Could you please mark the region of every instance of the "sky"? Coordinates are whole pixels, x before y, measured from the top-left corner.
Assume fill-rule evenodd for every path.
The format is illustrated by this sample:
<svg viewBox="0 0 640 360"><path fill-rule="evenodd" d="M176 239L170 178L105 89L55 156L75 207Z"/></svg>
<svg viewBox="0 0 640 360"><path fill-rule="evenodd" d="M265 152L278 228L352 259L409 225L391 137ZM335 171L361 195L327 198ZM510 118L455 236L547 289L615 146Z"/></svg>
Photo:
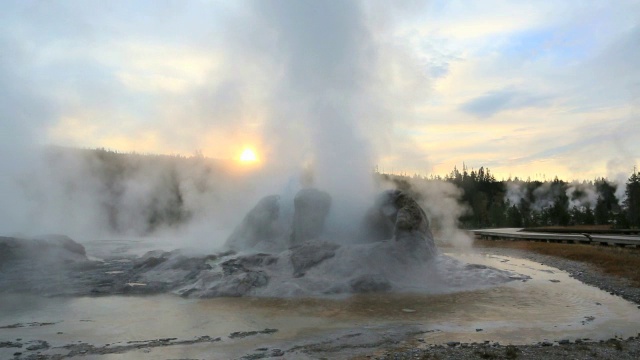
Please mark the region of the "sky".
<svg viewBox="0 0 640 360"><path fill-rule="evenodd" d="M45 1L7 0L0 4L0 148L5 158L33 145L56 145L89 148L101 147L126 152L193 155L199 153L211 158L238 159L246 147L253 148L262 166L311 164L326 171L338 166L377 167L384 172L446 175L455 167L488 168L498 177L585 179L629 177L640 156L640 0L598 1L323 1L95 1L89 0Z"/></svg>

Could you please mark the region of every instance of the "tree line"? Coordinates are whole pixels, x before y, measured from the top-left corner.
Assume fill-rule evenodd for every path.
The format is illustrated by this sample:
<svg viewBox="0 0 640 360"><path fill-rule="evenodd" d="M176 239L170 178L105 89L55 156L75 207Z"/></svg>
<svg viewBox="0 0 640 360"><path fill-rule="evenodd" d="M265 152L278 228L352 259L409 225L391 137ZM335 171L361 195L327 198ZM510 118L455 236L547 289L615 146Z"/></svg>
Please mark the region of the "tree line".
<svg viewBox="0 0 640 360"><path fill-rule="evenodd" d="M497 180L487 167L469 171L464 164L461 172L456 167L448 174L443 177L439 176L421 177L417 175L412 176L382 175L398 184L407 184L411 181L443 181L453 184L461 190L461 202L468 207L468 211L460 219L460 223L463 228L522 227L589 225L609 226L613 228L640 228L640 173L635 168L625 184L617 184L605 178L598 178L591 181L569 182L556 178L548 181L513 179Z"/></svg>
<svg viewBox="0 0 640 360"><path fill-rule="evenodd" d="M125 154L103 149L77 149L53 147L46 152L46 163L52 165L46 180L48 190L60 193L61 198L80 204L93 203L105 217L104 222L114 232L126 231L134 225L137 231L144 234L151 233L161 226L178 226L189 221L193 215L191 207L186 204L187 199L214 199L227 188L223 184L231 186L237 181L231 176L230 165L222 161L197 156ZM469 209L458 219L462 228L523 227L582 225L604 225L616 228L640 228L640 173L635 168L625 184L620 184L601 178L592 181L568 182L555 178L551 181L523 180L517 178L498 181L488 168L470 169L463 165L461 172L456 167L446 176L414 177L384 174L374 171L376 178L394 182L399 189L411 191L411 184L417 181L449 183L461 191L459 201ZM26 182L22 186L33 203L45 202L52 196L42 196L38 190L38 183ZM421 194L415 192L411 195L420 198Z"/></svg>

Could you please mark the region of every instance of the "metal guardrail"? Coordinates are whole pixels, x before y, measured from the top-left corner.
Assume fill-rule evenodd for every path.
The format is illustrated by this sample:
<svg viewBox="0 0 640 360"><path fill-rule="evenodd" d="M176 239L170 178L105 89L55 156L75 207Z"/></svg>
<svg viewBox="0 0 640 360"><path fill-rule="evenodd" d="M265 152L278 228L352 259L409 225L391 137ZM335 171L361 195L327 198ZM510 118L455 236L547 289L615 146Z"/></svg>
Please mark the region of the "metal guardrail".
<svg viewBox="0 0 640 360"><path fill-rule="evenodd" d="M552 242L561 243L575 243L618 246L631 246L640 247L640 236L622 235L613 234L609 235L578 233L573 234L551 233L545 233L523 232L518 229L487 229L485 230L471 230L476 236L482 239L520 240Z"/></svg>

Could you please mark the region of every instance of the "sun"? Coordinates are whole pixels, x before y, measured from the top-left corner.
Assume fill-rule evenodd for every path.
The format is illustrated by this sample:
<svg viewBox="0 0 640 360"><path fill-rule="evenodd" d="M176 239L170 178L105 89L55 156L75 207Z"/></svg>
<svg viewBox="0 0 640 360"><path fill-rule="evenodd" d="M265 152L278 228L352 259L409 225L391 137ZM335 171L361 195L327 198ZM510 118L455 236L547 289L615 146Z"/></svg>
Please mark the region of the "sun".
<svg viewBox="0 0 640 360"><path fill-rule="evenodd" d="M257 161L257 157L253 149L249 148L245 148L241 154L239 160L244 163L253 163Z"/></svg>

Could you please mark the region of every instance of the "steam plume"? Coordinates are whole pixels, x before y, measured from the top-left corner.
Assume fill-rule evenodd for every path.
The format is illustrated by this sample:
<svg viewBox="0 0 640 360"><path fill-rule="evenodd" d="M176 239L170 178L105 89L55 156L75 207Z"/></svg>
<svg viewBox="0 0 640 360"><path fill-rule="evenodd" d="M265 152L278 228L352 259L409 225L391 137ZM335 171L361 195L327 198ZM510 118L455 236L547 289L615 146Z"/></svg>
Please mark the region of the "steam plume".
<svg viewBox="0 0 640 360"><path fill-rule="evenodd" d="M232 124L255 113L261 113L257 128L265 157L264 167L246 176L232 176L194 157L180 165L169 160L145 161L135 156L114 162L94 155L59 151L52 161L49 151L36 150L42 141L30 131L28 136L17 132L3 145L29 157L29 161L3 164L2 192L11 198L12 210L3 209L2 232L32 234L53 232L68 234L79 240L110 235L114 230L128 236L176 230L169 219L176 217L189 222L189 227L179 229L183 238L197 238L199 242L222 242L224 237L258 199L267 194L282 194L283 213L290 212L293 195L302 187L310 185L332 193L334 206L328 222L330 232L346 234L355 231L361 217L373 198L372 170L377 148L391 144L393 118L405 114L424 89L423 78L417 66L405 66L412 61L400 50L380 51L391 46L379 33L394 20L385 10L366 2L256 1L228 8L229 16L218 24L216 34L205 48L223 48L224 68L203 76L203 85L180 96L168 97L152 109L159 114L157 121L160 134L171 141L202 142L188 137L176 124L177 119L195 117L193 124L203 131L213 129L222 134L241 132L244 128ZM28 116L27 123L45 128L67 114L77 114L88 99L82 96L100 90L106 105L117 108L118 101L128 101L111 95L123 92L115 80L94 84L79 78L75 88L68 90L79 95L77 101L38 99L37 111L3 114L10 118ZM18 89L2 89L32 99L38 93L29 86L27 74L16 71L20 64L12 62L2 69L3 78L18 77L2 84L26 84ZM139 74L128 73L116 75L131 87ZM409 92L396 90L404 86L413 87L410 96L398 96ZM151 48L135 53L149 56L155 54ZM234 71L235 63L251 70L242 72ZM311 184L299 180L304 174L310 174ZM392 9L391 15L407 10L404 6ZM164 208L176 208L177 212L165 213ZM166 90L169 84L161 81L159 87ZM88 16L80 10L75 16ZM159 218L159 225L148 226Z"/></svg>

